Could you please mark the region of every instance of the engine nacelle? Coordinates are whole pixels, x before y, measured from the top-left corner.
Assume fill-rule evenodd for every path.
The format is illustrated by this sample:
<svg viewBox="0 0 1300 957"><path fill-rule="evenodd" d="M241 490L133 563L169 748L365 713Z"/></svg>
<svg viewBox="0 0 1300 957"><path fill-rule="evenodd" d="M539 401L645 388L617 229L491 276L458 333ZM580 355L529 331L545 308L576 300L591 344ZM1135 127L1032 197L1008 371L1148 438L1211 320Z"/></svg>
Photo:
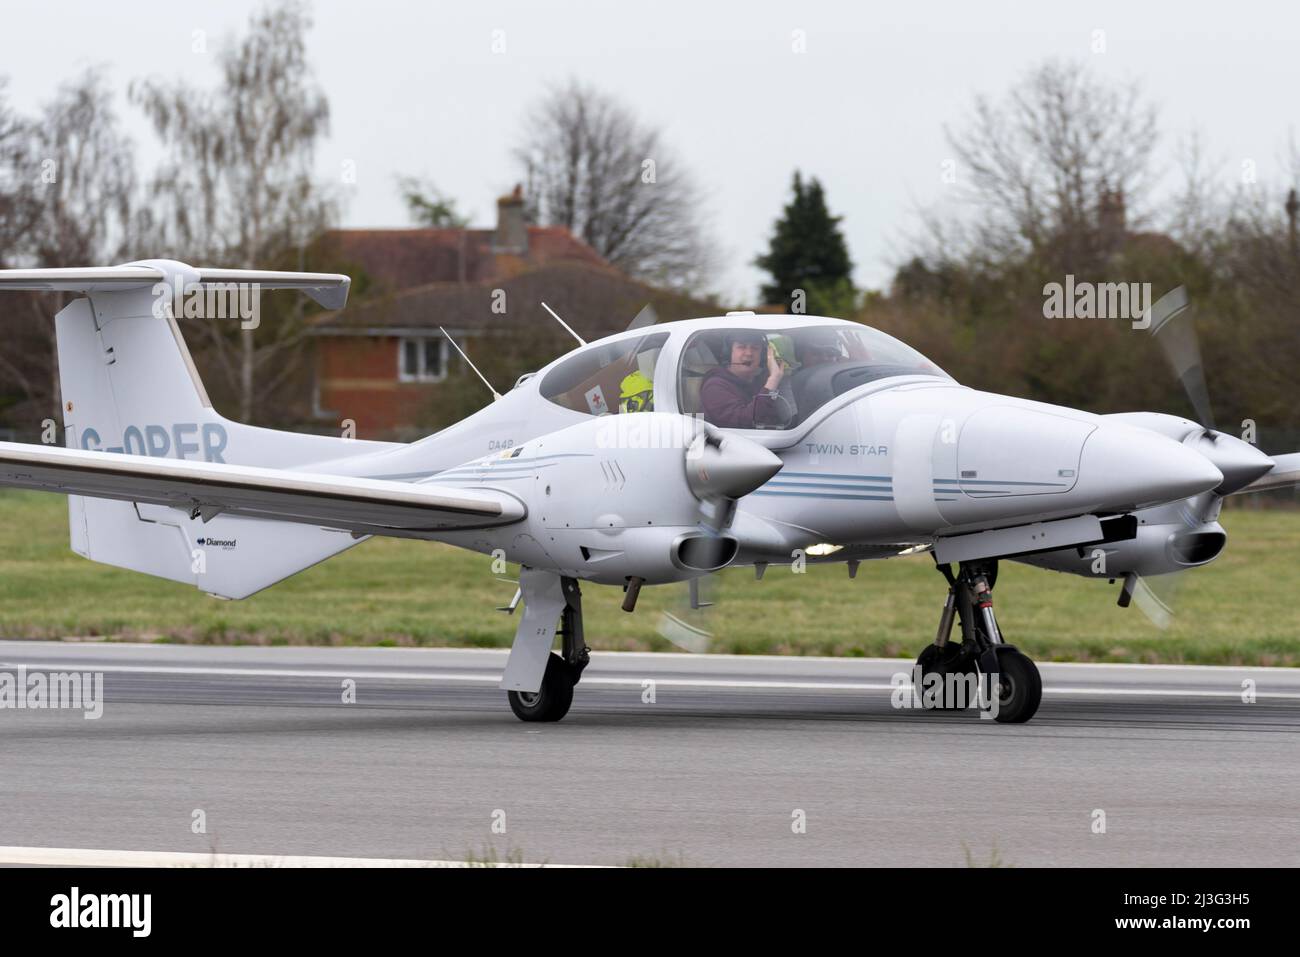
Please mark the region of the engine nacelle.
<svg viewBox="0 0 1300 957"><path fill-rule="evenodd" d="M687 580L721 569L734 560L739 548L737 540L731 535L714 533L699 526L674 525L649 527L622 527L604 530L590 528L574 529L545 529L545 551L563 573L602 584L621 585L636 576L651 585Z"/></svg>
<svg viewBox="0 0 1300 957"><path fill-rule="evenodd" d="M1217 558L1226 544L1226 534L1217 521L1189 525L1184 522L1172 522L1140 524L1132 540L1085 546L1026 556L1017 560L1032 565L1093 578L1122 578L1132 571L1144 577L1170 573L1207 564Z"/></svg>
<svg viewBox="0 0 1300 957"><path fill-rule="evenodd" d="M1108 415L1103 417L1169 437L1205 456L1223 474L1223 481L1217 489L1177 502L1134 511L1138 524L1134 539L1043 553L1016 559L1029 564L1093 578L1121 578L1132 572L1144 577L1162 575L1205 565L1217 558L1226 545L1226 533L1218 521L1223 496L1248 484L1273 467L1270 459L1254 447L1225 433L1214 433L1189 420L1165 414L1144 412Z"/></svg>
<svg viewBox="0 0 1300 957"><path fill-rule="evenodd" d="M780 469L782 461L766 449L742 437L724 434L695 419L663 413L650 412L597 418L535 439L498 456L481 459L459 470L466 482L502 489L518 497L528 509L525 519L514 525L443 537L485 553L500 549L508 562L555 570L564 575L603 584L622 585L635 576L650 585L686 580L719 570L735 559L739 549L735 536L709 528L706 521L725 514L717 502L746 494L761 485Z"/></svg>

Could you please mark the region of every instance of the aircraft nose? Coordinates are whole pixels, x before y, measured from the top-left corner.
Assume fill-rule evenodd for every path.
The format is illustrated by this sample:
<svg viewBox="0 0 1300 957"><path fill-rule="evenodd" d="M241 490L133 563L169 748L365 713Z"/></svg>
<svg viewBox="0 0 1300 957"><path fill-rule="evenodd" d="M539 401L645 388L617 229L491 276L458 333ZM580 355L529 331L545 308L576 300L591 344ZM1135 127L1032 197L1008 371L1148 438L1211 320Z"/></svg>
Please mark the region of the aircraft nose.
<svg viewBox="0 0 1300 957"><path fill-rule="evenodd" d="M1176 441L1149 431L1116 424L1106 424L1098 427L1085 441L1080 466L1080 479L1099 500L1112 507L1126 509L1186 498L1218 487L1224 480L1223 473L1202 454Z"/></svg>
<svg viewBox="0 0 1300 957"><path fill-rule="evenodd" d="M782 460L765 447L743 437L716 432L711 429L698 434L687 450L685 458L688 485L695 496L703 501L721 497L738 499L761 487L782 468Z"/></svg>

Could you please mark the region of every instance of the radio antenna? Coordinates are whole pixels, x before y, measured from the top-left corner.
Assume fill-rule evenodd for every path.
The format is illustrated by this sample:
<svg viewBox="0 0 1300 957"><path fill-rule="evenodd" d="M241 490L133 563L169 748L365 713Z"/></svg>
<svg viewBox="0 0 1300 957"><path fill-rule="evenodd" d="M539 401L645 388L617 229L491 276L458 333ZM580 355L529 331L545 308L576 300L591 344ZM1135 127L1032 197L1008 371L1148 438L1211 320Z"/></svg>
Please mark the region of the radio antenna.
<svg viewBox="0 0 1300 957"><path fill-rule="evenodd" d="M490 383L451 336L446 332L445 328L439 326L440 330L468 365L480 379L493 395L494 401L500 400L503 397L494 389Z"/></svg>
<svg viewBox="0 0 1300 957"><path fill-rule="evenodd" d="M586 341L580 336L548 305L544 302L540 303L546 311L571 335L577 340L580 345L585 346L587 345Z"/></svg>

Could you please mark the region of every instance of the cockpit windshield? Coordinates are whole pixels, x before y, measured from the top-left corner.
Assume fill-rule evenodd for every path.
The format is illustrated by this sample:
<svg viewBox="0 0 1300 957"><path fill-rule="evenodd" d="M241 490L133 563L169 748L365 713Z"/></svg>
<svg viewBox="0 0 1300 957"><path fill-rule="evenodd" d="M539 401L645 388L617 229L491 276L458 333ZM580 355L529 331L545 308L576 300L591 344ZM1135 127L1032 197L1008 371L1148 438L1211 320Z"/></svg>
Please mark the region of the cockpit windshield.
<svg viewBox="0 0 1300 957"><path fill-rule="evenodd" d="M794 427L836 396L871 381L901 375L948 376L919 353L895 339L870 327L854 325L811 325L778 330L765 330L736 326L697 333L687 343L679 370L679 400L682 413L701 414L709 423L726 428L784 429Z"/></svg>

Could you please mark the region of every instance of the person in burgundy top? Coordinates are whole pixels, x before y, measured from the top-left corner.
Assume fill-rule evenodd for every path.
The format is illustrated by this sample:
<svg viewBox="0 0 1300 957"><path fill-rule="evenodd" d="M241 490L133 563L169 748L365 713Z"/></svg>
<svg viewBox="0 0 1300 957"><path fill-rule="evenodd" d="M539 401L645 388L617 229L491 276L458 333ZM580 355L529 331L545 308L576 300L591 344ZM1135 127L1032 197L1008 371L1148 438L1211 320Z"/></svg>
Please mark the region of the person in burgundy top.
<svg viewBox="0 0 1300 957"><path fill-rule="evenodd" d="M786 419L787 404L777 391L784 375L784 367L768 347L765 337L756 330L734 330L724 334L724 364L710 370L703 378L700 394L702 411L706 420L716 426L727 428L755 428L761 425L778 426Z"/></svg>

